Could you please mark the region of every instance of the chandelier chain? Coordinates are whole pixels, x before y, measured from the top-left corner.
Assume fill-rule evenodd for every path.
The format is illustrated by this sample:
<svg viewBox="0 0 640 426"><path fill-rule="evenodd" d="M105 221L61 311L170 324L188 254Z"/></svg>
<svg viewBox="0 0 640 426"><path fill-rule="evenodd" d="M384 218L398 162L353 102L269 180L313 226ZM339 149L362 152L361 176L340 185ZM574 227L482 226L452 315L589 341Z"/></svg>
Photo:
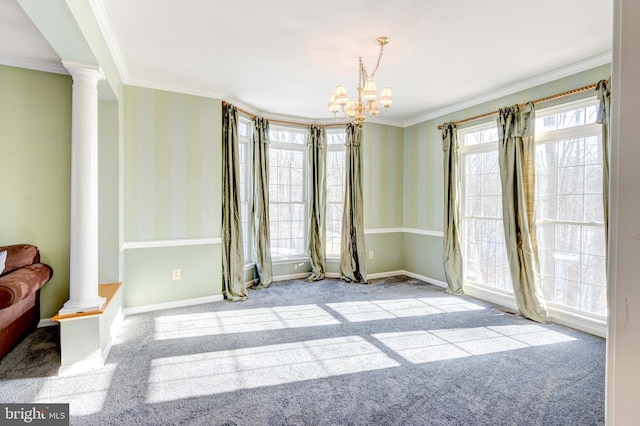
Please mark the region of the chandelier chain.
<svg viewBox="0 0 640 426"><path fill-rule="evenodd" d="M381 43L380 46L380 50L376 65L370 77L369 78L373 79L379 67L381 60L383 54L384 44Z"/></svg>

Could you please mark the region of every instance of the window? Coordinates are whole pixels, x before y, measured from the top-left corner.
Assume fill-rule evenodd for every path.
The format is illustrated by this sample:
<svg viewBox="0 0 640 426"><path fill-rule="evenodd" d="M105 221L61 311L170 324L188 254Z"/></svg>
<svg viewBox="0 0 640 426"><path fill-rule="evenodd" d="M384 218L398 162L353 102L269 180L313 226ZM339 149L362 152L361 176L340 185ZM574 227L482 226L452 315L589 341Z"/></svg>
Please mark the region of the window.
<svg viewBox="0 0 640 426"><path fill-rule="evenodd" d="M344 130L327 130L327 153L326 176L327 197L326 204L326 256L331 257L335 257L340 256L341 242L342 219L344 200L345 174L346 150L345 142L346 134Z"/></svg>
<svg viewBox="0 0 640 426"><path fill-rule="evenodd" d="M269 211L271 246L272 255L274 259L281 259L291 257L305 256L307 251L306 243L307 225L306 203L307 161L307 141L308 133L306 129L276 126L271 126L269 134L270 141L269 152Z"/></svg>
<svg viewBox="0 0 640 426"><path fill-rule="evenodd" d="M506 251L502 218L501 184L498 162L498 136L495 122L459 131L461 171L462 243L464 265L463 270L464 281L508 293L513 293Z"/></svg>
<svg viewBox="0 0 640 426"><path fill-rule="evenodd" d="M536 188L537 230L540 264L544 297L548 302L602 317L606 316L606 251L602 190L602 167L601 126L596 124L597 100L588 100L539 111L536 120Z"/></svg>
<svg viewBox="0 0 640 426"><path fill-rule="evenodd" d="M241 116L238 121L239 160L240 178L241 206L241 212L243 240L244 260L245 264L251 263L253 259L253 252L251 243L252 239L251 230L251 212L250 208L253 195L252 188L252 181L251 142L252 126L251 121Z"/></svg>
<svg viewBox="0 0 640 426"><path fill-rule="evenodd" d="M539 110L536 115L536 194L537 234L543 294L546 301L551 305L600 317L606 316L606 268L602 189L602 162L601 127L595 123L597 102L594 98ZM505 293L512 293L504 240L502 220L501 191L498 161L497 129L494 122L459 131L461 172L462 242L465 282Z"/></svg>

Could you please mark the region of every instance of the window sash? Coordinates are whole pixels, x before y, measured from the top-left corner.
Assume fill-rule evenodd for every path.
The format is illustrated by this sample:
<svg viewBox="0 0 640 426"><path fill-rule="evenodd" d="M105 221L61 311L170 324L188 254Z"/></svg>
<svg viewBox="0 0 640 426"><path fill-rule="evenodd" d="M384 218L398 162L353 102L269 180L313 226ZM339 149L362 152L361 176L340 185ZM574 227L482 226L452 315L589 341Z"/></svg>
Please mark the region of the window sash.
<svg viewBox="0 0 640 426"><path fill-rule="evenodd" d="M247 265L253 263L252 234L252 225L251 208L253 197L252 172L252 160L251 147L252 125L251 121L244 117L239 117L238 124L238 132L240 172L241 190L241 214L243 237L244 263Z"/></svg>
<svg viewBox="0 0 640 426"><path fill-rule="evenodd" d="M307 257L308 233L308 219L307 186L308 178L307 131L299 128L275 126L270 129L270 136L276 134L281 141L270 140L269 153L269 189L270 193L269 208L271 247L272 258L277 261ZM282 153L293 153L299 160L300 167L283 167L273 161ZM286 186L279 179L289 178ZM290 139L293 143L281 142ZM291 195L294 191L298 193L298 196ZM283 200L279 195L282 195L288 199ZM300 143L300 138L304 138L304 143ZM277 193L281 190L282 194Z"/></svg>

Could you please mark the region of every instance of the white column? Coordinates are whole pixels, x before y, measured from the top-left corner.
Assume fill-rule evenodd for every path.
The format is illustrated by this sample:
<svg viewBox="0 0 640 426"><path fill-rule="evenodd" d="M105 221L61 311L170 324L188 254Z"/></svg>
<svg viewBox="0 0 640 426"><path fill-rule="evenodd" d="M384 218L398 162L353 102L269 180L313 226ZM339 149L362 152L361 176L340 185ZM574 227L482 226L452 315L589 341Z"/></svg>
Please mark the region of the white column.
<svg viewBox="0 0 640 426"><path fill-rule="evenodd" d="M70 298L60 311L60 315L100 310L106 300L98 295L98 122L98 94L97 87L99 80L104 78L99 67L69 62L62 62L73 78L72 97L72 135L70 251Z"/></svg>
<svg viewBox="0 0 640 426"><path fill-rule="evenodd" d="M640 192L638 186L640 179L640 153L638 112L640 108L640 56L638 52L638 41L640 37L640 3L636 0L614 0L614 6L611 117L611 182L609 247L610 251L608 304L609 308L609 327L607 339L607 350L606 425L639 425L640 409L638 394L640 383L640 287L639 283L640 271Z"/></svg>

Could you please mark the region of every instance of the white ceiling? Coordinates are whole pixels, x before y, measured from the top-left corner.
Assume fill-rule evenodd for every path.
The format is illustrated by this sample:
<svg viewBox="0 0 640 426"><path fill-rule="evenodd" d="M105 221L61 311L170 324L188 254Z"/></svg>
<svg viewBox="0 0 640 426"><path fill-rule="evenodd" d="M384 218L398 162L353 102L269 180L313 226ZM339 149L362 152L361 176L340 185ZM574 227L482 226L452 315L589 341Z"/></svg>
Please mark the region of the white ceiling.
<svg viewBox="0 0 640 426"><path fill-rule="evenodd" d="M390 36L376 79L379 88L392 86L395 100L386 120L402 124L427 114L561 68L603 57L612 49L612 0L405 0L387 1L363 0L307 2L299 0L258 1L164 0L102 0L103 10L123 63L123 80L127 83L228 98L261 112L323 121L332 117L326 108L328 96L338 84L344 84L352 97L356 88L358 56L362 56L368 68L373 69L378 51L375 38L382 35ZM14 0L0 0L0 57L20 57L54 63L59 59Z"/></svg>

